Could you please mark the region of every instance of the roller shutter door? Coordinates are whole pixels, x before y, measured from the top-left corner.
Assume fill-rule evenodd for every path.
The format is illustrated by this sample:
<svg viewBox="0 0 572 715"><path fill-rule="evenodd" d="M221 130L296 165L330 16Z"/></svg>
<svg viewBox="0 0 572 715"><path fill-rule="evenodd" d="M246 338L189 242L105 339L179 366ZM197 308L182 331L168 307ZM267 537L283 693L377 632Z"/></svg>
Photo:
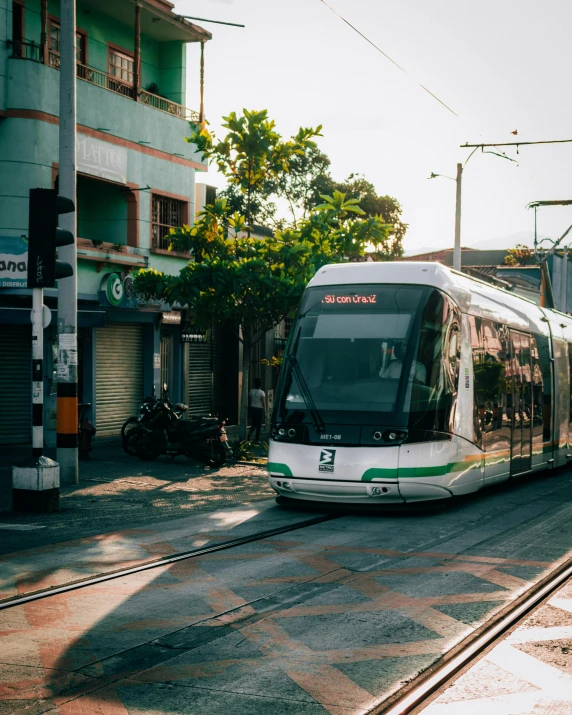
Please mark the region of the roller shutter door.
<svg viewBox="0 0 572 715"><path fill-rule="evenodd" d="M211 339L206 343L189 343L189 368L188 391L187 401L190 415L207 415L211 413L212 409L212 381L211 358Z"/></svg>
<svg viewBox="0 0 572 715"><path fill-rule="evenodd" d="M0 325L0 444L28 444L31 440L31 326L22 325Z"/></svg>
<svg viewBox="0 0 572 715"><path fill-rule="evenodd" d="M119 434L122 425L131 415L137 415L143 398L143 370L144 360L143 337L143 325L112 324L96 330L96 425L99 436Z"/></svg>
<svg viewBox="0 0 572 715"><path fill-rule="evenodd" d="M231 367L228 363L228 356L225 350L225 341L226 335L221 327L216 327L213 331L212 365L213 379L213 412L225 419L229 416L225 413L226 405L228 401L225 388L225 382L226 372Z"/></svg>

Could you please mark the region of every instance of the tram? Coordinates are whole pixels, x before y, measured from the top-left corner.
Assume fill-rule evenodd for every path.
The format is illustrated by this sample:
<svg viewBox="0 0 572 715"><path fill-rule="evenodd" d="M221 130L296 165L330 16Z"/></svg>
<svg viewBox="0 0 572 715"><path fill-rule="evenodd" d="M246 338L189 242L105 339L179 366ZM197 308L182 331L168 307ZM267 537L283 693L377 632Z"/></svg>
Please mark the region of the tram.
<svg viewBox="0 0 572 715"><path fill-rule="evenodd" d="M572 317L538 306L531 301L435 263L398 262L368 263L328 265L319 270L307 286L290 333L273 411L268 466L270 485L282 498L357 504L379 504L442 499L473 492L491 484L562 465L572 458L572 409L570 379L572 360Z"/></svg>

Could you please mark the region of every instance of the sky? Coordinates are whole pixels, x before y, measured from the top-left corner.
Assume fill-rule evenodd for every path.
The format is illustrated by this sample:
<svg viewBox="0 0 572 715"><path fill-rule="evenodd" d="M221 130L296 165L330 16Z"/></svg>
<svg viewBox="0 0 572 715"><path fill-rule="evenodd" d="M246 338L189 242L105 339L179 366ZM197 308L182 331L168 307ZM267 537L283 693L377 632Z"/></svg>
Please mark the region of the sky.
<svg viewBox="0 0 572 715"><path fill-rule="evenodd" d="M331 0L327 2L405 70L401 71L348 26L320 0L175 0L175 12L211 19L245 24L245 29L197 22L214 34L205 51L205 112L212 128L220 134L220 118L232 111L266 108L284 137L295 133L299 126L324 125L319 147L331 158L331 174L340 181L353 172L362 174L374 184L378 193L394 196L403 207L403 220L410 225L403 246L409 251L453 247L456 184L447 178L427 179L431 172L455 177L457 162L465 162L471 150L459 148L461 144L572 139L572 84L570 80L572 5L568 0L360 0ZM490 154L475 153L463 170L462 245L486 244L505 249L534 231L534 216L527 204L535 200L572 199L572 143L504 150L519 164ZM538 233L557 238L572 224L572 206L538 210ZM199 49L189 46L187 106L199 109ZM202 180L222 188L225 183L214 167ZM418 85L424 85L458 115L453 114Z"/></svg>

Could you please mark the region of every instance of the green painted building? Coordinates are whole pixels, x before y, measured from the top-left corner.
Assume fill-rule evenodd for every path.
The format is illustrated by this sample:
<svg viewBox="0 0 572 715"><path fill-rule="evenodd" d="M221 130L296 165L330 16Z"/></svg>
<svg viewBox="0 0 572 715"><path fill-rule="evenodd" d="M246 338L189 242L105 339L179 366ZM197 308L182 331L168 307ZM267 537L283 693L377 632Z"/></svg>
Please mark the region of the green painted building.
<svg viewBox="0 0 572 715"><path fill-rule="evenodd" d="M196 96L199 112L186 108L186 43L200 43L201 57L211 33L173 13L173 5L165 0L77 0L77 199L79 396L100 434L116 434L125 418L136 413L142 398L155 386L167 381L175 401L195 396L194 412L211 411L216 400L213 375L214 333L207 343L182 343L181 333L188 316L176 307L146 303L133 294L131 272L145 266L176 274L190 257L169 252L165 236L171 227L191 223L195 214L195 173L207 168L192 144L183 141L202 118L202 104ZM31 299L25 275L29 188L58 186L58 136L60 43L59 2L52 0L0 0L0 443L27 443L30 438L30 407ZM53 312L51 324L46 330L45 426L47 444L55 443L55 390L56 290L46 290L45 302ZM199 63L190 70L199 74Z"/></svg>

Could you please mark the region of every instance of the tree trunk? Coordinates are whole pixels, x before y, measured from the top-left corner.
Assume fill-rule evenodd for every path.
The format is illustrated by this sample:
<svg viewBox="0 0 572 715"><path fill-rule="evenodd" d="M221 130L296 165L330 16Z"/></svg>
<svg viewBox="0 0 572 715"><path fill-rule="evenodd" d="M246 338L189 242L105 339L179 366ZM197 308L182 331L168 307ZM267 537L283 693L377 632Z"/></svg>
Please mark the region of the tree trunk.
<svg viewBox="0 0 572 715"><path fill-rule="evenodd" d="M243 338L246 338L243 343L243 360L242 381L241 402L241 406L239 424L239 438L241 441L246 439L247 433L248 406L249 388L250 354L250 342L249 337L244 330L243 333Z"/></svg>

